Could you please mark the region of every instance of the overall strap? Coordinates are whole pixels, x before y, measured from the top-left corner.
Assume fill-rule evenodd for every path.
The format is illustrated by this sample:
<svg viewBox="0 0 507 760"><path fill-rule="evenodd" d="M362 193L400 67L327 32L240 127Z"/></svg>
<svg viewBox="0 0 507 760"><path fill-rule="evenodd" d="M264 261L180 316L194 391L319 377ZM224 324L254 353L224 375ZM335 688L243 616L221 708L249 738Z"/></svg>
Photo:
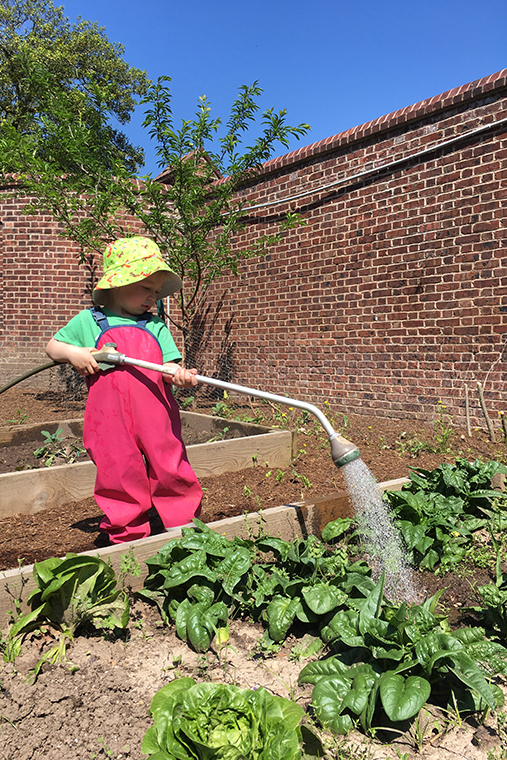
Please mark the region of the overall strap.
<svg viewBox="0 0 507 760"><path fill-rule="evenodd" d="M107 318L103 312L99 307L94 306L90 308L90 310L94 319L100 328L102 333L106 331L110 326ZM136 326L140 328L145 329L148 322L152 315L148 312L145 312L137 318L137 322Z"/></svg>
<svg viewBox="0 0 507 760"><path fill-rule="evenodd" d="M147 322L151 319L152 316L150 312L146 312L144 313L138 317L136 326L143 329L146 329Z"/></svg>
<svg viewBox="0 0 507 760"><path fill-rule="evenodd" d="M109 327L109 323L105 315L102 310L98 307L95 306L90 308L91 313L95 321L98 325L101 331L101 333L106 331Z"/></svg>

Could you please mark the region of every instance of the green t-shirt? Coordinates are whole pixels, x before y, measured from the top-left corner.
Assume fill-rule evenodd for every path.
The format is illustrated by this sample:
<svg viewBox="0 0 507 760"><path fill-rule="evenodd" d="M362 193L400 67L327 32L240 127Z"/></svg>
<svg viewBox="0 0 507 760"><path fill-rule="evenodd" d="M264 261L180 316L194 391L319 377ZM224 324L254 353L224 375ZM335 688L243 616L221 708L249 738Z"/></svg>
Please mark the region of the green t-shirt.
<svg viewBox="0 0 507 760"><path fill-rule="evenodd" d="M90 310L85 309L72 318L69 322L54 335L54 339L67 344L82 347L94 347L101 331L94 319ZM163 362L177 362L181 360L181 356L165 323L162 319L156 316L152 316L145 326L156 338L162 347ZM101 307L111 327L121 325L135 325L138 320L134 317L123 317L112 313L107 308Z"/></svg>

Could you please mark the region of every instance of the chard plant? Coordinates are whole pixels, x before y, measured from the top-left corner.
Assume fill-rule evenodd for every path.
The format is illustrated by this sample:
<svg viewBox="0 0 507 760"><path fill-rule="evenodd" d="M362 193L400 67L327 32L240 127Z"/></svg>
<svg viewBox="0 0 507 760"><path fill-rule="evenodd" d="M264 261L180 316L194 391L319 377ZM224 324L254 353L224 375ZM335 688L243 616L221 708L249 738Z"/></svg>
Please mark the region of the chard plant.
<svg viewBox="0 0 507 760"><path fill-rule="evenodd" d="M320 634L334 654L328 658L309 663L300 673L299 684L313 683L312 704L321 725L339 734L346 734L357 725L367 732L377 727L399 726L402 731L406 722L414 718L425 703L430 702L446 709L474 712L489 709L495 709L503 704L503 692L491 679L494 672L493 663L500 673L507 673L507 650L499 644L485 639L482 628L464 628L451 632L446 618L434 614L441 591L422 605L393 605L383 598L383 576L358 609L338 611Z"/></svg>
<svg viewBox="0 0 507 760"><path fill-rule="evenodd" d="M234 760L301 760L304 751L307 758L322 757L324 753L321 745L316 736L306 727L301 725L304 712L302 707L289 700L272 694L263 688L255 690L242 690L232 685L209 683L197 684L192 678L184 677L171 682L155 694L150 709L155 724L147 730L142 742L142 752L158 760L171 760L212 758Z"/></svg>
<svg viewBox="0 0 507 760"><path fill-rule="evenodd" d="M23 639L30 633L46 626L60 633L59 643L40 660L34 671L35 678L45 661L55 662L65 660L67 644L72 641L77 631L88 624L99 630L123 629L127 626L129 615L129 603L127 594L118 587L113 569L100 558L68 554L65 559L50 558L34 565L33 574L37 587L27 599L32 611L19 617L8 632L8 639L4 654L4 661L14 661L19 654Z"/></svg>

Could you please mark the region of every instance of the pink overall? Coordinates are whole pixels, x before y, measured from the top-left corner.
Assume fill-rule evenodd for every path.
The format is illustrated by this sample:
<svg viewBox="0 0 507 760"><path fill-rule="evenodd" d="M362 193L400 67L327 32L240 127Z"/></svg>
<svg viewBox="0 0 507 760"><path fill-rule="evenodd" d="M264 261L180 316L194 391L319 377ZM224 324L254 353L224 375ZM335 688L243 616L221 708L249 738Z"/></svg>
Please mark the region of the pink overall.
<svg viewBox="0 0 507 760"><path fill-rule="evenodd" d="M89 394L85 414L83 442L97 469L94 497L105 515L100 526L109 536L113 544L150 536L150 528L147 512L154 505L165 527L175 527L187 523L200 512L202 489L188 461L181 435L181 423L178 408L170 387L159 373L134 367L119 366L96 375L89 381ZM92 310L102 330L95 347L100 348L106 343L115 343L121 353L155 363L162 364L162 351L157 339L145 326L145 315L139 319L137 326L109 326L105 317L99 310Z"/></svg>

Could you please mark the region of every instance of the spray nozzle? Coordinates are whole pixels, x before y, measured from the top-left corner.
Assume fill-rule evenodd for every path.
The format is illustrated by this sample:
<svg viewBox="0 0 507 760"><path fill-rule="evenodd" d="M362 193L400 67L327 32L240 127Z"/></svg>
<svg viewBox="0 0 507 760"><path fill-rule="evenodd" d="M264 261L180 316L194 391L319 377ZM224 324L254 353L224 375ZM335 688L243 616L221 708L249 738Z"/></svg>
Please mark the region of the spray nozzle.
<svg viewBox="0 0 507 760"><path fill-rule="evenodd" d="M359 457L360 453L359 449L352 443L344 438L339 433L335 432L330 436L331 453L334 464L339 468Z"/></svg>

